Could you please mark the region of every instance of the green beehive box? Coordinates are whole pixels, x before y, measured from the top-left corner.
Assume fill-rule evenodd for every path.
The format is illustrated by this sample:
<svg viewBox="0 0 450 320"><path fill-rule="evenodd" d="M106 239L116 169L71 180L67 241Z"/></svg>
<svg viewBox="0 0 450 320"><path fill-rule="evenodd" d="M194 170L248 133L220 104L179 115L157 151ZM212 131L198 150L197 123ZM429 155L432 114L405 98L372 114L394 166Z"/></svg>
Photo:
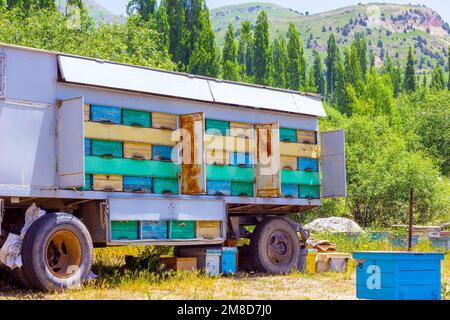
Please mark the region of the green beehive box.
<svg viewBox="0 0 450 320"><path fill-rule="evenodd" d="M94 156L108 157L121 158L123 157L123 146L122 142L117 141L95 140L91 140L91 154Z"/></svg>
<svg viewBox="0 0 450 320"><path fill-rule="evenodd" d="M111 224L111 240L138 240L138 229L139 231L138 222L136 221L112 221Z"/></svg>
<svg viewBox="0 0 450 320"><path fill-rule="evenodd" d="M280 136L280 141L285 142L293 142L293 143L297 142L297 130L295 129L284 128L280 128L279 130Z"/></svg>
<svg viewBox="0 0 450 320"><path fill-rule="evenodd" d="M206 165L206 172L207 180L214 181L230 181L245 182L249 182L253 183L255 180L256 172L256 168L245 168L230 166L210 165Z"/></svg>
<svg viewBox="0 0 450 320"><path fill-rule="evenodd" d="M210 119L206 119L205 123L205 127L207 134L209 130L212 130L208 133L213 133L212 131L214 128L215 131L219 131L221 135L226 136L229 131L230 127L230 122L228 121L214 120ZM219 132L214 132L214 133L218 133Z"/></svg>
<svg viewBox="0 0 450 320"><path fill-rule="evenodd" d="M306 186L300 185L299 188L299 198L312 199L320 199L320 187L318 186Z"/></svg>
<svg viewBox="0 0 450 320"><path fill-rule="evenodd" d="M169 238L172 239L195 239L195 221L170 221L169 224Z"/></svg>
<svg viewBox="0 0 450 320"><path fill-rule="evenodd" d="M175 179L154 178L153 181L153 193L160 194L178 194L179 189L178 188L178 181L179 180Z"/></svg>
<svg viewBox="0 0 450 320"><path fill-rule="evenodd" d="M281 173L281 183L286 184L292 184L310 186L319 186L320 184L320 176L318 172L295 171L289 170L282 170Z"/></svg>
<svg viewBox="0 0 450 320"><path fill-rule="evenodd" d="M253 183L251 182L232 182L231 187L231 195L234 196L242 196L251 197L254 195L253 190Z"/></svg>
<svg viewBox="0 0 450 320"><path fill-rule="evenodd" d="M123 120L123 124L129 126L147 127L147 128L151 127L151 113L143 111L133 110L127 109L123 109L122 112Z"/></svg>

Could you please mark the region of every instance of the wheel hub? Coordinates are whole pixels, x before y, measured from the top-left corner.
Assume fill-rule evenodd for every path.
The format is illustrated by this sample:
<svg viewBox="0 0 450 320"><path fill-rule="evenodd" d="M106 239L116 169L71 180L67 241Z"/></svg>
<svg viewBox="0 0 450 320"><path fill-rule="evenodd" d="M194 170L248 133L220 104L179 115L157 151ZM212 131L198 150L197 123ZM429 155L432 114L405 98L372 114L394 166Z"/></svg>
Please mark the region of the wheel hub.
<svg viewBox="0 0 450 320"><path fill-rule="evenodd" d="M285 264L289 263L292 255L293 245L291 240L288 234L283 231L278 230L273 232L268 239L268 254L269 258L273 263L278 264Z"/></svg>
<svg viewBox="0 0 450 320"><path fill-rule="evenodd" d="M60 230L51 235L47 242L45 254L45 260L48 268L54 276L61 278L65 278L69 277L73 274L80 268L82 257L82 248L79 240L75 234L66 230Z"/></svg>

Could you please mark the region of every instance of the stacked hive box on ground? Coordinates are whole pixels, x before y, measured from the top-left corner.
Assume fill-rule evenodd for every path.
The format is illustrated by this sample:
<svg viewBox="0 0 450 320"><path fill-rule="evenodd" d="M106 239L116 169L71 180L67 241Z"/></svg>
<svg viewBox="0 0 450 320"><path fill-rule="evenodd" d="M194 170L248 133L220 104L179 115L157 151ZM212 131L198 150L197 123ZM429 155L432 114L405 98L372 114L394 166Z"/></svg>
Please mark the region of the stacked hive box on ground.
<svg viewBox="0 0 450 320"><path fill-rule="evenodd" d="M319 149L317 143L317 133L314 131L308 131L285 128L280 128L280 145L281 179L281 197L319 199L320 197L319 156Z"/></svg>
<svg viewBox="0 0 450 320"><path fill-rule="evenodd" d="M255 177L254 160L253 130L250 124L241 123L210 119L206 119L205 124L206 135L205 136L207 192L209 195L251 197L254 195L254 183Z"/></svg>

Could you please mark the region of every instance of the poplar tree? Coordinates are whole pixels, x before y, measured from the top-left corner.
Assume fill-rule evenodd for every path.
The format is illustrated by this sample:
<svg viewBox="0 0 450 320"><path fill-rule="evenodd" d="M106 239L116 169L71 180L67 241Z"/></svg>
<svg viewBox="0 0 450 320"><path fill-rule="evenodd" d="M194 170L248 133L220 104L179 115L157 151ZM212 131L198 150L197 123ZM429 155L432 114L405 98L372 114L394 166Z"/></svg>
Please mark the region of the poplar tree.
<svg viewBox="0 0 450 320"><path fill-rule="evenodd" d="M447 88L450 92L450 45L447 52L448 52L448 79Z"/></svg>
<svg viewBox="0 0 450 320"><path fill-rule="evenodd" d="M178 65L178 70L184 71L186 63L187 56L185 50L184 45L186 41L185 22L185 12L183 4L183 0L167 0L166 5L166 11L168 19L169 29L169 52L171 56L173 61Z"/></svg>
<svg viewBox="0 0 450 320"><path fill-rule="evenodd" d="M357 32L355 36L355 43L359 60L360 67L362 75L362 79L366 82L367 69L368 65L367 57L368 55L368 51L367 42L364 36L364 33L360 32Z"/></svg>
<svg viewBox="0 0 450 320"><path fill-rule="evenodd" d="M141 15L142 20L147 21L149 21L151 16L155 13L156 9L157 1L155 0L132 0L127 4L126 11L129 16L138 13Z"/></svg>
<svg viewBox="0 0 450 320"><path fill-rule="evenodd" d="M273 85L279 88L286 88L286 71L287 55L287 51L286 42L284 37L280 37L279 39L275 39L272 46L273 58Z"/></svg>
<svg viewBox="0 0 450 320"><path fill-rule="evenodd" d="M267 84L269 81L269 55L270 51L269 34L269 29L267 13L263 10L258 16L257 21L255 27L254 35L253 54L253 66L256 84Z"/></svg>
<svg viewBox="0 0 450 320"><path fill-rule="evenodd" d="M251 55L252 49L252 32L251 27L249 21L243 21L241 25L240 35L238 47L238 56L237 58L239 66L239 71L242 78L246 76L252 76L252 53Z"/></svg>
<svg viewBox="0 0 450 320"><path fill-rule="evenodd" d="M443 90L445 87L445 83L443 69L439 65L435 67L432 74L432 80L431 78L430 88L436 90Z"/></svg>
<svg viewBox="0 0 450 320"><path fill-rule="evenodd" d="M402 92L403 86L402 67L401 67L399 62L397 60L397 64L393 69L392 75L393 89L394 93L394 97L398 97L398 95Z"/></svg>
<svg viewBox="0 0 450 320"><path fill-rule="evenodd" d="M206 10L201 12L201 28L194 46L194 50L190 56L188 67L187 66L188 72L199 75L214 77L218 77L219 67L219 56L218 49L215 42L215 35L210 22L209 11Z"/></svg>
<svg viewBox="0 0 450 320"><path fill-rule="evenodd" d="M301 52L300 48L301 46L298 32L294 24L291 23L289 26L287 52L288 50L288 58L286 71L287 87L292 90L300 90L300 58Z"/></svg>
<svg viewBox="0 0 450 320"><path fill-rule="evenodd" d="M317 92L322 95L326 94L325 93L325 81L323 71L323 67L321 58L319 54L316 50L313 50L314 64L314 68L313 66L314 73L315 85L317 88Z"/></svg>
<svg viewBox="0 0 450 320"><path fill-rule="evenodd" d="M416 89L416 80L415 75L414 60L412 47L410 45L408 56L407 63L405 71L404 83L405 91L410 92L414 92Z"/></svg>
<svg viewBox="0 0 450 320"><path fill-rule="evenodd" d="M337 80L337 64L340 59L340 55L339 51L334 34L332 33L329 37L327 45L327 56L325 60L326 70L326 91L328 96L330 100L335 100L333 96L335 92L335 88Z"/></svg>
<svg viewBox="0 0 450 320"><path fill-rule="evenodd" d="M225 42L222 55L222 64L223 72L222 77L227 80L238 81L238 73L237 50L237 45L235 39L235 32L232 23L230 23L227 31L225 37Z"/></svg>
<svg viewBox="0 0 450 320"><path fill-rule="evenodd" d="M156 12L156 16L157 30L160 34L162 44L161 45L164 49L165 51L169 51L170 43L170 27L168 17L166 12L167 8L166 4L167 0L162 0Z"/></svg>
<svg viewBox="0 0 450 320"><path fill-rule="evenodd" d="M362 77L361 67L359 61L358 53L356 44L353 43L350 50L346 49L345 54L345 61L344 65L345 69L345 80L347 83L352 85L356 92L359 97L363 96L364 88L364 83Z"/></svg>

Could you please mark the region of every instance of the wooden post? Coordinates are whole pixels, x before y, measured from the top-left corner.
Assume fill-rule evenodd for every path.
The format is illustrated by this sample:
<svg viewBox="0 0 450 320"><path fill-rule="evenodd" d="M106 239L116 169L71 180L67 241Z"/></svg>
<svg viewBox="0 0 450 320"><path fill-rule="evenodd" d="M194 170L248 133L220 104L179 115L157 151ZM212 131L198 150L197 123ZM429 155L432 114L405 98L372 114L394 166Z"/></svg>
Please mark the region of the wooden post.
<svg viewBox="0 0 450 320"><path fill-rule="evenodd" d="M413 220L413 197L414 191L412 187L410 191L409 206L409 226L408 245L408 251L411 251L412 249L412 238Z"/></svg>

